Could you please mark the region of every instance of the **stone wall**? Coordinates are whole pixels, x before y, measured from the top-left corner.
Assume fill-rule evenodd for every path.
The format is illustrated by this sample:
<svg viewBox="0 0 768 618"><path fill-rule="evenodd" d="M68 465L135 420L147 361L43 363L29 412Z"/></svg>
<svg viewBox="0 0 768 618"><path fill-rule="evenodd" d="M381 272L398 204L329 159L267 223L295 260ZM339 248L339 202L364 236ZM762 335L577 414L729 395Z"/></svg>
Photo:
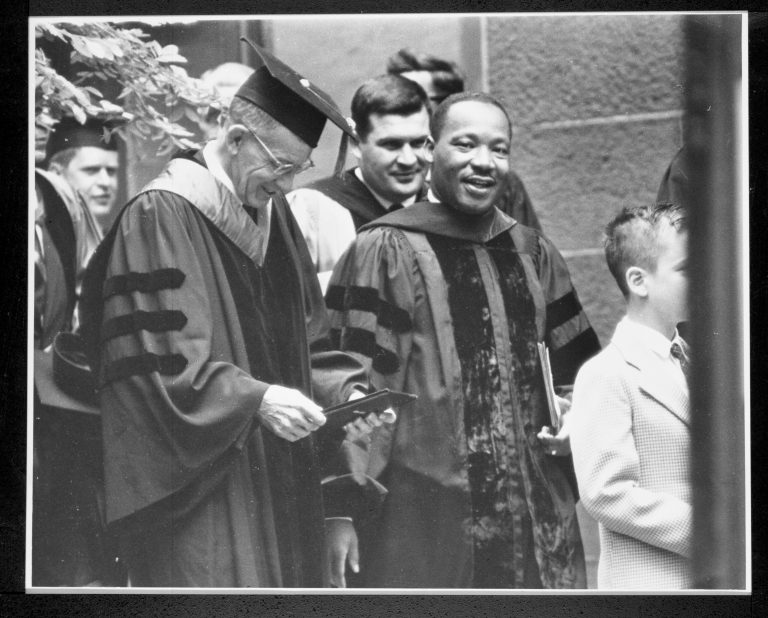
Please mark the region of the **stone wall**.
<svg viewBox="0 0 768 618"><path fill-rule="evenodd" d="M488 81L490 92L504 100L512 114L515 129L513 165L525 183L546 233L565 255L585 308L603 343L607 342L623 309L623 300L605 265L601 245L601 232L609 219L622 205L638 205L654 199L663 172L682 141L681 117L683 80L681 17L674 15L614 15L592 16L558 16L491 17L487 19Z"/></svg>

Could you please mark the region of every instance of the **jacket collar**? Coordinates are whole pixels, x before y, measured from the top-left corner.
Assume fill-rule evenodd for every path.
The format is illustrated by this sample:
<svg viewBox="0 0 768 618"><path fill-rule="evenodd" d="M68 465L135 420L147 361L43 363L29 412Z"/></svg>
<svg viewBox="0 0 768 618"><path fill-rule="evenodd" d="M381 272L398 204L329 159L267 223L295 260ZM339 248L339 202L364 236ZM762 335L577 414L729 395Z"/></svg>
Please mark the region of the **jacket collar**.
<svg viewBox="0 0 768 618"><path fill-rule="evenodd" d="M611 342L618 350L627 363L639 370L639 388L652 398L656 400L687 425L690 426L690 410L689 397L684 390L659 361L658 355L646 345L644 341L640 339L624 317L618 324Z"/></svg>

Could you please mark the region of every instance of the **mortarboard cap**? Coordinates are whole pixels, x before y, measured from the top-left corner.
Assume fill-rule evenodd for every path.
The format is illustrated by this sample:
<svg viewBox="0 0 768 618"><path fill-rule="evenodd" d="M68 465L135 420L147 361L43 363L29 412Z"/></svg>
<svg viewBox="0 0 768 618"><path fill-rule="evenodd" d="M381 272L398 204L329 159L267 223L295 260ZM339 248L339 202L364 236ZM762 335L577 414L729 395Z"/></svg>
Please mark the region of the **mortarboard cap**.
<svg viewBox="0 0 768 618"><path fill-rule="evenodd" d="M316 147L327 118L350 136L354 136L351 128L330 96L263 48L242 37L241 39L252 47L263 64L255 69L252 75L244 82L235 95L259 107L295 134L312 148Z"/></svg>
<svg viewBox="0 0 768 618"><path fill-rule="evenodd" d="M113 134L107 142L105 135L106 131L112 129L114 125L111 121L103 121L90 116L83 125L72 117L66 116L55 127L50 136L46 145L46 159L61 151L69 148L88 147L96 147L116 151L118 147L118 140Z"/></svg>

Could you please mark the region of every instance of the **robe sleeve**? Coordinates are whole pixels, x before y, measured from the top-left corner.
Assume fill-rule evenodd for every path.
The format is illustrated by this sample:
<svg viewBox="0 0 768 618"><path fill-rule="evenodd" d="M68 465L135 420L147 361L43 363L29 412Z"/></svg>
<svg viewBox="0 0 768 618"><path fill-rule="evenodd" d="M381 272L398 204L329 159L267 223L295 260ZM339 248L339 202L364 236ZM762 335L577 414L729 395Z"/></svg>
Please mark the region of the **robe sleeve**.
<svg viewBox="0 0 768 618"><path fill-rule="evenodd" d="M538 241L538 275L545 296L546 312L545 339L550 351L554 382L557 385L572 385L578 370L584 362L600 351L600 345L596 334L592 328L580 302L576 291L572 284L568 268L562 256L550 241L539 234Z"/></svg>
<svg viewBox="0 0 768 618"><path fill-rule="evenodd" d="M210 236L193 216L193 208L181 197L158 191L142 194L125 211L110 255L103 289L104 307L101 334L100 376L105 446L110 448L110 460L106 463L108 490L111 477L127 496L116 496L108 519L117 519L181 489L212 465L230 448L241 449L254 423L255 413L269 384L257 380L235 363L236 353L223 333L238 332L232 323L233 309L227 310L228 287ZM245 368L248 359L236 361ZM219 290L212 298L208 290Z"/></svg>
<svg viewBox="0 0 768 618"><path fill-rule="evenodd" d="M414 277L416 266L410 246L397 229L382 227L361 233L356 241L342 257L334 270L326 296L331 324L331 339L334 346L355 355L369 368L372 382L376 388L403 389L405 372L413 341Z"/></svg>
<svg viewBox="0 0 768 618"><path fill-rule="evenodd" d="M386 388L399 391L405 389L407 367L413 344L413 322L418 268L410 245L400 231L393 228L379 227L361 233L336 266L326 296L331 322L331 338L334 346L356 356L370 369L371 382L377 389ZM369 451L356 453L360 459L351 461L350 466L363 470L372 477L377 477L388 461L395 424L378 427L374 432Z"/></svg>

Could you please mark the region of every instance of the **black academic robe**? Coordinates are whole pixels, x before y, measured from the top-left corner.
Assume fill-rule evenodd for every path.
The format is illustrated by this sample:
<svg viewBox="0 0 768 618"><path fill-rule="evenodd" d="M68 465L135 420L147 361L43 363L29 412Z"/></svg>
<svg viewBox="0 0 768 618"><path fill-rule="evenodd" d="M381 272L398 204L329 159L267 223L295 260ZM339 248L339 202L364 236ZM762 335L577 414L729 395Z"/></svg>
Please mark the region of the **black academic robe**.
<svg viewBox="0 0 768 618"><path fill-rule="evenodd" d="M362 586L440 588L584 588L585 566L575 509L576 494L570 459L548 455L535 434L550 423L536 343L544 340L550 348L556 383L571 384L580 364L599 350L598 340L581 307L565 263L556 248L538 232L521 225L494 208L485 217L464 217L442 204L419 203L365 225L335 269L326 297L336 346L369 362L374 385L418 394L418 399L399 414L396 424L376 431L367 459L367 473L380 479L389 491L380 514L361 537Z"/></svg>
<svg viewBox="0 0 768 618"><path fill-rule="evenodd" d="M164 172L127 205L88 269L82 306L84 329L99 377L104 441L107 518L121 535L133 585L227 587L323 586L327 584L320 473L315 436L290 444L259 425L256 415L266 388L275 383L297 388L324 406L347 398L353 387L368 387L362 367L349 356L328 350L326 313L307 252L282 194L274 196L268 251L262 264L263 235L252 214L206 170L199 154L173 159Z"/></svg>
<svg viewBox="0 0 768 618"><path fill-rule="evenodd" d="M389 213L363 182L358 179L354 168L345 171L341 177L333 176L321 179L309 184L306 188L321 192L340 204L350 212L356 229L367 223ZM417 199L426 195L426 189L418 194Z"/></svg>

